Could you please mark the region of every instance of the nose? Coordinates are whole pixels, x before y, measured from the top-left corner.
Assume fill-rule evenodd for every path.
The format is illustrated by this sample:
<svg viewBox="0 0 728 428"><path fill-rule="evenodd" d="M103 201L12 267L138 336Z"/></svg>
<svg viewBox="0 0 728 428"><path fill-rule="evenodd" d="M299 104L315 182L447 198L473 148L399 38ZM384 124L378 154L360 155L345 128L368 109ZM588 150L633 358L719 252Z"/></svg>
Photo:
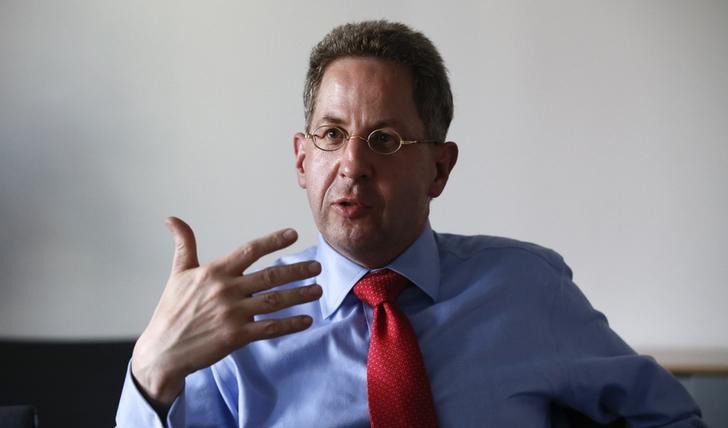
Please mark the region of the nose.
<svg viewBox="0 0 728 428"><path fill-rule="evenodd" d="M372 157L375 153L371 151L365 138L357 135L351 135L341 150L341 155L339 169L339 174L344 177L354 180L364 180L370 178L373 173Z"/></svg>

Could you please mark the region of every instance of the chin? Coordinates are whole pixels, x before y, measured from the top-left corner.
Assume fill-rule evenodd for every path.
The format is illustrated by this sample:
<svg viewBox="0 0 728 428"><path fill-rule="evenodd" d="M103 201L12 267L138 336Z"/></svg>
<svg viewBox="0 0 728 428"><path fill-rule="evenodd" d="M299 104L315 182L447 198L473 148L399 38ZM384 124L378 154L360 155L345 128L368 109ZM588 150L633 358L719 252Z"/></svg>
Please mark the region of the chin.
<svg viewBox="0 0 728 428"><path fill-rule="evenodd" d="M385 245L383 237L385 236L384 232L377 228L367 227L361 227L364 225L347 225L338 227L324 231L322 229L322 234L328 243L340 252L355 260L359 260L361 256L368 254L374 251L382 251L382 245Z"/></svg>

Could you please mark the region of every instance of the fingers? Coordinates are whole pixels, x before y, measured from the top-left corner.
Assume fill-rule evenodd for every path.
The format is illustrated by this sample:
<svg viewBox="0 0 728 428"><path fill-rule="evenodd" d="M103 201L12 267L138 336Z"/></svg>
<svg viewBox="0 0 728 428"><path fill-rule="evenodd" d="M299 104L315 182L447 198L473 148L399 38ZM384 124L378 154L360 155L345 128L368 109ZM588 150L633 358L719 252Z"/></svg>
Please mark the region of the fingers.
<svg viewBox="0 0 728 428"><path fill-rule="evenodd" d="M287 318L277 319L269 319L258 321L251 323L246 326L247 334L251 341L274 338L277 337L302 331L306 329L312 325L312 319L310 316L302 315Z"/></svg>
<svg viewBox="0 0 728 428"><path fill-rule="evenodd" d="M273 266L241 277L236 281L246 294L249 295L270 289L280 285L312 277L318 275L321 271L321 265L315 261L307 261L281 266Z"/></svg>
<svg viewBox="0 0 728 428"><path fill-rule="evenodd" d="M172 266L172 273L177 273L200 266L197 256L195 236L190 226L180 219L175 217L169 217L166 221L167 226L173 234L175 242L175 251Z"/></svg>
<svg viewBox="0 0 728 428"><path fill-rule="evenodd" d="M292 289L265 293L243 299L235 306L226 311L230 321L226 327L216 328L222 335L223 341L229 348L234 349L254 341L272 338L305 330L312 325L312 318L307 315L300 315L277 319L254 320L255 316L276 312L300 304L316 300L322 296L322 289L318 284L298 287Z"/></svg>
<svg viewBox="0 0 728 428"><path fill-rule="evenodd" d="M285 229L251 241L240 247L228 255L223 261L223 268L229 273L235 275L239 275L257 260L266 255L289 246L296 241L298 236L295 230L291 229Z"/></svg>
<svg viewBox="0 0 728 428"><path fill-rule="evenodd" d="M259 294L244 300L242 305L246 314L255 315L265 314L275 312L289 307L319 299L322 295L322 289L319 285L315 284L314 285L297 287L292 289Z"/></svg>

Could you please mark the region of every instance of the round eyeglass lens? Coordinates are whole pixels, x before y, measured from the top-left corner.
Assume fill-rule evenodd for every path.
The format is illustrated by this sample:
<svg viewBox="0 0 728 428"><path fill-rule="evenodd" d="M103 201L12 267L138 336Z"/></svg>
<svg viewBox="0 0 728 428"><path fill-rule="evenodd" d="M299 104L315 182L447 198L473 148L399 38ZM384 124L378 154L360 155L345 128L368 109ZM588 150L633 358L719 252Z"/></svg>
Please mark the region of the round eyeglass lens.
<svg viewBox="0 0 728 428"><path fill-rule="evenodd" d="M338 127L326 126L321 126L314 131L313 136L314 144L319 148L326 151L332 151L337 149L346 141L346 135L344 131Z"/></svg>
<svg viewBox="0 0 728 428"><path fill-rule="evenodd" d="M376 152L382 154L390 154L396 152L400 146L400 137L392 131L384 130L374 130L369 136L367 141L371 149Z"/></svg>

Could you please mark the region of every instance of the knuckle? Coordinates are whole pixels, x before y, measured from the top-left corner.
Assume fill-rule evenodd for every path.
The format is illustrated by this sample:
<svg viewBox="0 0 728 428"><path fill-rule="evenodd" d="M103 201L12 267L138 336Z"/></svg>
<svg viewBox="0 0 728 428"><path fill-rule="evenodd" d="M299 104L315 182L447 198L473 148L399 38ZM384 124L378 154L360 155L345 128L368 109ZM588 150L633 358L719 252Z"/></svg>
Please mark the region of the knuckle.
<svg viewBox="0 0 728 428"><path fill-rule="evenodd" d="M214 304L218 306L218 313L224 309L225 309L233 296L233 292L234 290L231 284L218 276L209 276L202 279L198 278L201 298L214 302Z"/></svg>
<svg viewBox="0 0 728 428"><path fill-rule="evenodd" d="M230 328L236 324L235 321L238 317L237 310L229 305L221 305L221 307L217 310L219 322L223 327L224 330Z"/></svg>
<svg viewBox="0 0 728 428"><path fill-rule="evenodd" d="M267 337L273 337L278 335L280 331L280 327L278 323L273 320L267 320L269 321L265 321L262 327L263 334Z"/></svg>
<svg viewBox="0 0 728 428"><path fill-rule="evenodd" d="M220 301L226 301L229 291L231 287L224 282L219 280L213 279L206 284L206 288L209 296L214 299Z"/></svg>
<svg viewBox="0 0 728 428"><path fill-rule="evenodd" d="M210 279L206 281L205 286L209 294L214 295L212 296L217 296L221 295L226 287L222 281L215 279Z"/></svg>
<svg viewBox="0 0 728 428"><path fill-rule="evenodd" d="M213 280L216 275L216 269L211 265L205 265L198 268L197 273L197 279L199 283L208 283L213 282Z"/></svg>
<svg viewBox="0 0 728 428"><path fill-rule="evenodd" d="M224 327L220 333L220 337L223 344L228 348L235 348L241 344L244 340L244 334L239 329L230 327Z"/></svg>
<svg viewBox="0 0 728 428"><path fill-rule="evenodd" d="M257 255L259 251L260 245L257 241L251 241L244 245L242 249L242 253L243 257L248 258L257 258Z"/></svg>
<svg viewBox="0 0 728 428"><path fill-rule="evenodd" d="M270 267L268 268L267 268L262 271L263 283L269 287L276 285L278 279L278 275L276 270Z"/></svg>
<svg viewBox="0 0 728 428"><path fill-rule="evenodd" d="M305 277L309 275L310 275L310 266L308 262L302 262L304 263L299 263L296 267L296 274Z"/></svg>
<svg viewBox="0 0 728 428"><path fill-rule="evenodd" d="M276 309L282 306L283 300L280 294L275 292L270 293L266 293L263 297L263 301L266 306L270 309Z"/></svg>

